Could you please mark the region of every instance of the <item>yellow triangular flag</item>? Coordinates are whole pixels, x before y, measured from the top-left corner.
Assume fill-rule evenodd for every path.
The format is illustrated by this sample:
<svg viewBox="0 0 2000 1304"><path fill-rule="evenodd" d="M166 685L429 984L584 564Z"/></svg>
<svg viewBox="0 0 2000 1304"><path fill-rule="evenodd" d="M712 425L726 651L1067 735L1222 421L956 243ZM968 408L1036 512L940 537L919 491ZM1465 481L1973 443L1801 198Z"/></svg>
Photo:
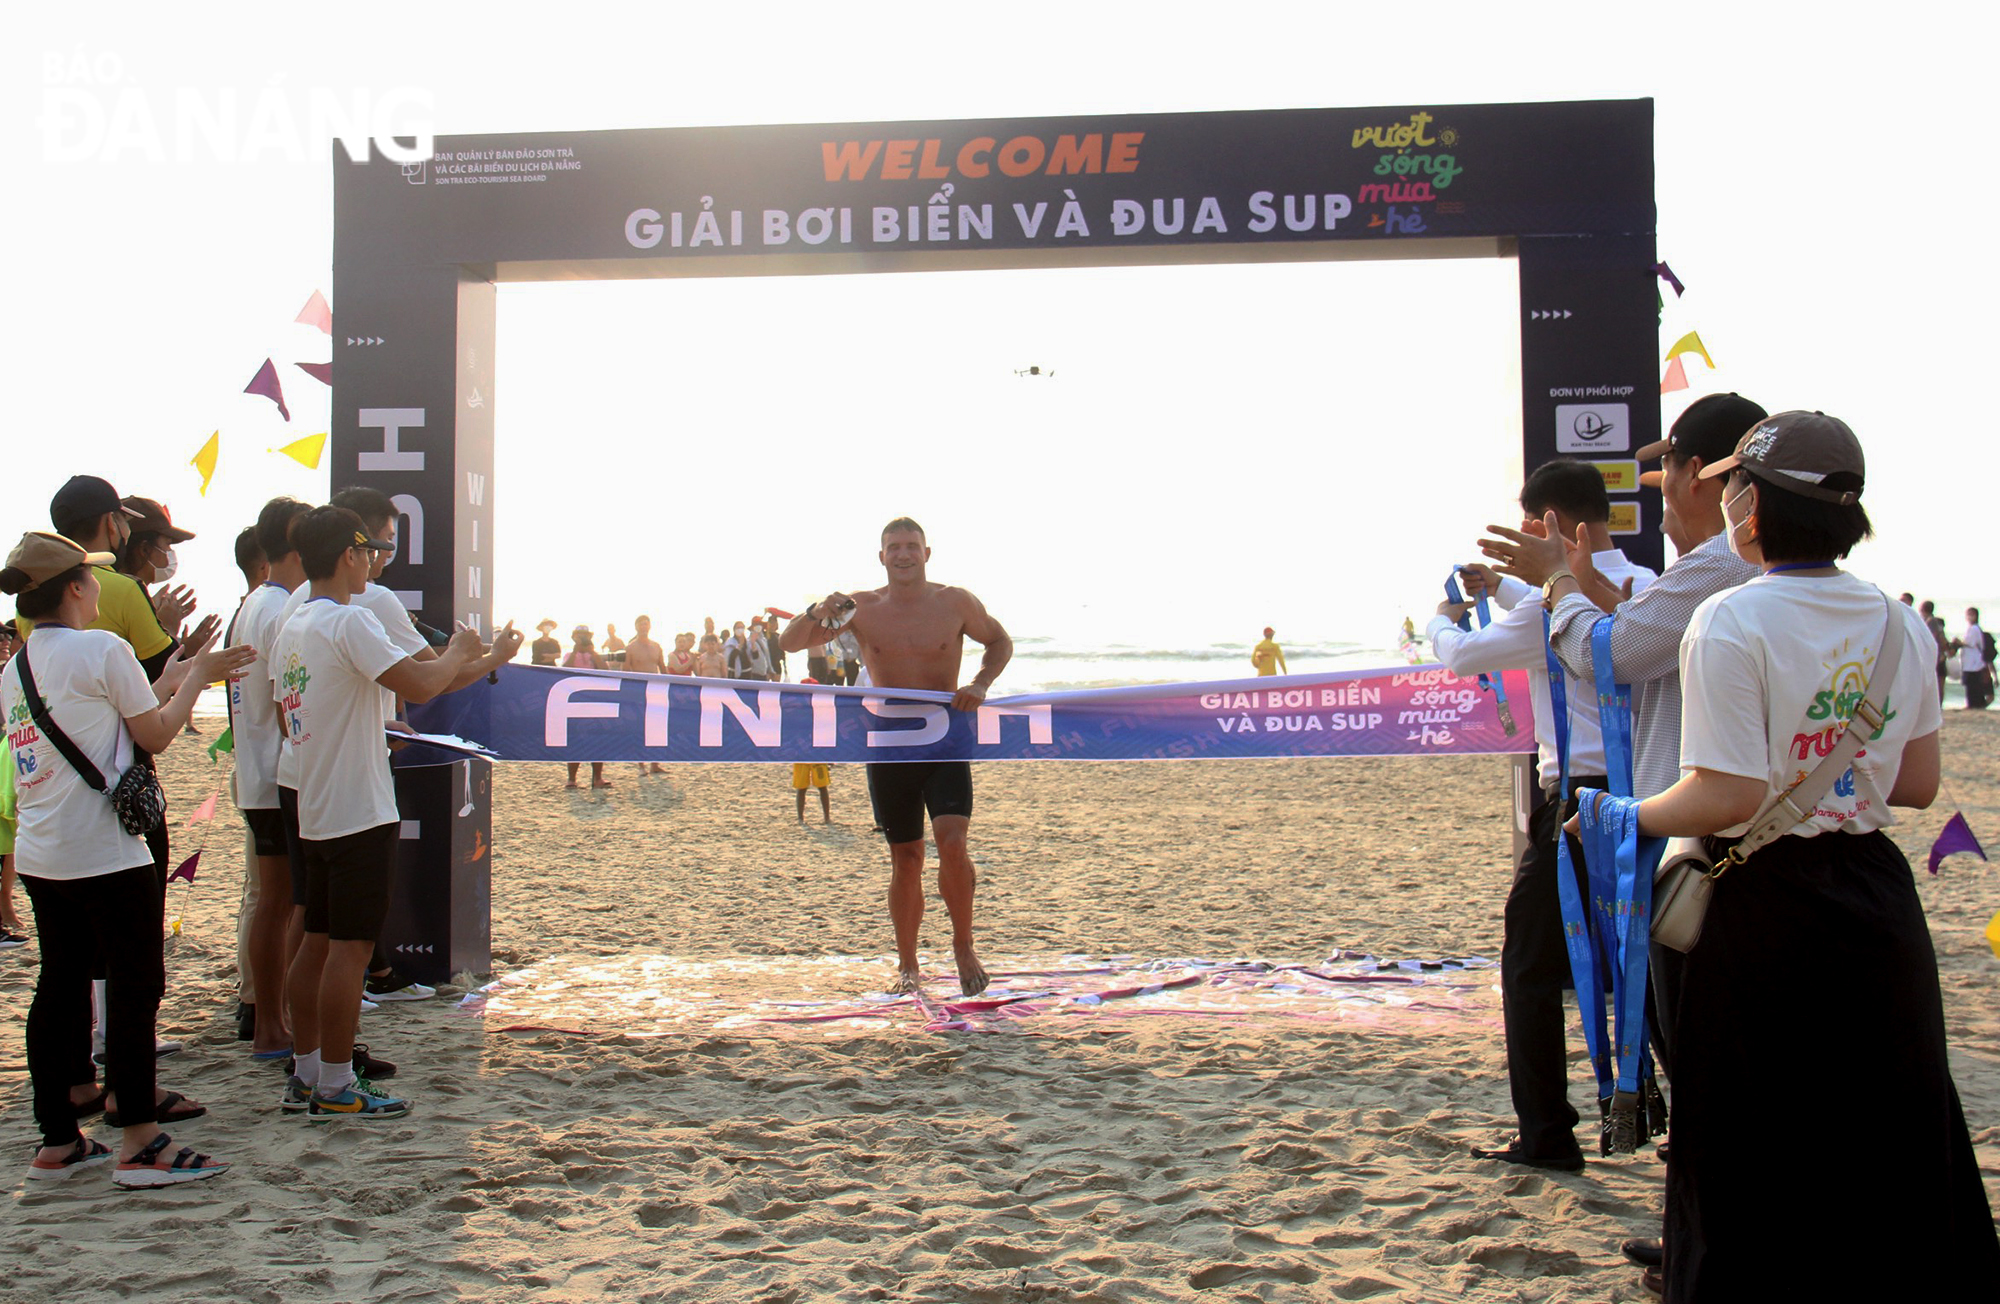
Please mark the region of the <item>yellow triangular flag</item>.
<svg viewBox="0 0 2000 1304"><path fill-rule="evenodd" d="M1715 368L1714 362L1696 332L1690 331L1677 342L1669 351L1666 356L1669 361L1684 353L1698 353L1711 370Z"/></svg>
<svg viewBox="0 0 2000 1304"><path fill-rule="evenodd" d="M324 432L296 440L275 450L294 459L309 469L317 470L322 457L327 436Z"/></svg>
<svg viewBox="0 0 2000 1304"><path fill-rule="evenodd" d="M215 472L219 453L219 429L211 435L190 462L201 474L200 494L204 497Z"/></svg>
<svg viewBox="0 0 2000 1304"><path fill-rule="evenodd" d="M1993 950L1996 957L2000 957L2000 914L1997 915L1990 921L1985 931L1985 936Z"/></svg>

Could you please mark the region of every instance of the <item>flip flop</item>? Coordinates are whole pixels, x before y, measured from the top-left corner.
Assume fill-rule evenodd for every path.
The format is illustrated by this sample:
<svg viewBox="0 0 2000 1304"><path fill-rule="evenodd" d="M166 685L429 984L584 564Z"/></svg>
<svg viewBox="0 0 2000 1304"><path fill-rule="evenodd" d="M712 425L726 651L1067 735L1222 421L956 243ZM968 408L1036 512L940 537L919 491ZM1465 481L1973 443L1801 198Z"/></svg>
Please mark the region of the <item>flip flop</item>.
<svg viewBox="0 0 2000 1304"><path fill-rule="evenodd" d="M207 1113L206 1107L189 1101L182 1093L170 1091L157 1104L155 1121L161 1124L186 1122L203 1116ZM105 1110L105 1122L114 1127L126 1126L118 1112Z"/></svg>
<svg viewBox="0 0 2000 1304"><path fill-rule="evenodd" d="M287 1058L293 1056L293 1049L290 1045L281 1049L269 1051L253 1051L253 1059L260 1061L269 1061Z"/></svg>

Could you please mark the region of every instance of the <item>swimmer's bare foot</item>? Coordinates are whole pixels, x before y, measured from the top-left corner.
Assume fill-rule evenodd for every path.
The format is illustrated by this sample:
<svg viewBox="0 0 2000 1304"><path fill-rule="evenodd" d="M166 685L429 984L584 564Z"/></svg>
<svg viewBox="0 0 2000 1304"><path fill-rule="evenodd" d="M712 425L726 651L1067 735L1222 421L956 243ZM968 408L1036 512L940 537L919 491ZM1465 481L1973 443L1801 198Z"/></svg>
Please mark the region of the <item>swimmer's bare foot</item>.
<svg viewBox="0 0 2000 1304"><path fill-rule="evenodd" d="M898 994L909 994L921 990L923 981L920 971L914 967L899 969L896 981L890 990Z"/></svg>
<svg viewBox="0 0 2000 1304"><path fill-rule="evenodd" d="M990 984L990 979L976 955L970 942L954 942L954 952L962 994L967 997L977 996L985 991Z"/></svg>
<svg viewBox="0 0 2000 1304"><path fill-rule="evenodd" d="M566 790L576 790L580 788L579 782L570 779L564 786Z"/></svg>
<svg viewBox="0 0 2000 1304"><path fill-rule="evenodd" d="M590 786L594 789L601 789L613 787L613 783L609 780L598 780L592 782Z"/></svg>

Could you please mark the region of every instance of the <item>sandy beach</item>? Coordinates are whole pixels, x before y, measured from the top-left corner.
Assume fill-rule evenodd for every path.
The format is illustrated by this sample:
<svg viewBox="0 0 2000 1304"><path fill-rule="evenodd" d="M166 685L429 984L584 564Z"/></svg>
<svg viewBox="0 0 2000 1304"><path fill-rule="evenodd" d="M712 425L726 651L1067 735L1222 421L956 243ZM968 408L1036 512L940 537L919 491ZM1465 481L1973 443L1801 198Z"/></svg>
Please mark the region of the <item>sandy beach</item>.
<svg viewBox="0 0 2000 1304"><path fill-rule="evenodd" d="M458 990L365 1016L361 1032L417 1105L410 1118L374 1127L281 1117L279 1077L234 1040L234 917L242 868L242 829L229 804L207 830L183 831L189 811L228 777L187 739L163 761L178 857L207 846L173 949L161 1033L189 1043L160 1076L211 1106L176 1137L238 1164L222 1179L158 1193L117 1193L104 1172L12 1198L0 1228L3 1299L724 1301L1637 1300L1645 1297L1617 1242L1656 1231L1664 1168L1649 1149L1567 1177L1469 1160L1464 1151L1510 1125L1495 969L1381 970L1424 980L1399 987L1339 987L1366 967L1341 950L1397 961L1497 956L1510 866L1505 763L1491 760L986 765L977 772L980 940L1001 992L1103 981L1149 962L1267 960L1234 995L1212 984L939 1032L904 1005L875 1018L773 1023L741 1012L853 1010L889 982L886 865L858 767L834 769L832 828L797 825L783 767L682 767L645 779L614 765L610 792L563 793L561 767L499 766L494 783L494 991L480 1009ZM2000 968L1980 932L2000 905L2000 874L1964 856L1930 880L1920 859L1955 804L1982 836L2000 842L2000 717L1948 712L1943 735L1948 796L1902 825L1938 951L1954 1068L1991 1199L2000 1205ZM0 955L0 1140L23 1171L33 1142L21 1033L37 966L33 946ZM934 898L925 936L934 972L951 968L941 906ZM1573 1037L1573 1101L1591 1094L1579 1037ZM1321 974L1273 986L1288 966ZM1811 993L1811 973L1772 975Z"/></svg>

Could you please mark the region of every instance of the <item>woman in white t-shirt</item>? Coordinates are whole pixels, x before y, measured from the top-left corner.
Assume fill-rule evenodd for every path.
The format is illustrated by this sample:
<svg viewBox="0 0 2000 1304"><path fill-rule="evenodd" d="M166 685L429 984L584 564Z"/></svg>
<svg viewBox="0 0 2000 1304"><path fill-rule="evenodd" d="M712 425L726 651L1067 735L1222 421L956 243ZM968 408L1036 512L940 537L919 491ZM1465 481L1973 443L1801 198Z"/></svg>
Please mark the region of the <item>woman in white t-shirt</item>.
<svg viewBox="0 0 2000 1304"><path fill-rule="evenodd" d="M1859 499L1865 469L1860 445L1846 424L1818 413L1785 412L1759 423L1703 477L1728 475L1724 505L1731 549L1764 569L1761 577L1710 598L1694 614L1680 650L1684 696L1680 782L1638 807L1642 834L1711 837L1714 851L1740 836L1753 815L1831 751L1871 684L1885 632L1902 643L1881 726L1804 821L1717 878L1699 942L1688 954L1677 1008L1664 1276L1668 1301L1763 1298L2000 1298L2000 1247L1949 1068L1935 956L1907 860L1885 833L1893 806L1927 808L1940 786L1939 711L1932 681L1933 639L1918 614L1835 565L1871 530Z"/></svg>
<svg viewBox="0 0 2000 1304"><path fill-rule="evenodd" d="M0 572L0 590L16 596L17 612L36 622L26 647L0 673L0 711L4 711L18 796L17 871L35 912L42 961L26 1028L27 1056L42 1144L30 1166L30 1180L56 1180L111 1158L109 1148L81 1136L77 1120L100 1110L123 1132L114 1182L127 1187L164 1185L218 1175L227 1166L185 1147L173 1154L157 1120L164 1108L185 1119L202 1111L179 1095L158 1096L154 1078L155 1020L164 985L161 896L145 839L124 831L108 798L84 778L48 733L51 722L110 787L133 765L133 748L163 752L185 724L201 688L249 664L249 649L211 649L212 634L179 649L151 684L127 643L114 633L86 628L98 615L99 582L92 566L109 564L110 554L90 554L63 535L25 535ZM91 968L100 956L106 968L105 1091L97 1092L90 1066Z"/></svg>

